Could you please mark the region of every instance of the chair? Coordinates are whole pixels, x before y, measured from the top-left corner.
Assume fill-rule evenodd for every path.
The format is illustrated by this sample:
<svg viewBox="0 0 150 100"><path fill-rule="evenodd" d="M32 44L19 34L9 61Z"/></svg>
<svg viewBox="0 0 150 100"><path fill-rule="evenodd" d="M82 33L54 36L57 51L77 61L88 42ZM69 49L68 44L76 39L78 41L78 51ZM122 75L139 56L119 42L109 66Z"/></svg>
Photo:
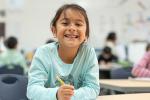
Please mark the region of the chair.
<svg viewBox="0 0 150 100"><path fill-rule="evenodd" d="M111 70L107 70L99 69L99 79L110 79L111 78L110 75Z"/></svg>
<svg viewBox="0 0 150 100"><path fill-rule="evenodd" d="M28 100L26 96L26 92L28 80L26 76L19 75L13 74L1 74L0 77L0 100Z"/></svg>
<svg viewBox="0 0 150 100"><path fill-rule="evenodd" d="M23 69L20 65L16 65L13 64L9 65L4 65L0 67L0 74L18 74L23 75L24 73ZM9 66L12 66L14 68L9 68Z"/></svg>

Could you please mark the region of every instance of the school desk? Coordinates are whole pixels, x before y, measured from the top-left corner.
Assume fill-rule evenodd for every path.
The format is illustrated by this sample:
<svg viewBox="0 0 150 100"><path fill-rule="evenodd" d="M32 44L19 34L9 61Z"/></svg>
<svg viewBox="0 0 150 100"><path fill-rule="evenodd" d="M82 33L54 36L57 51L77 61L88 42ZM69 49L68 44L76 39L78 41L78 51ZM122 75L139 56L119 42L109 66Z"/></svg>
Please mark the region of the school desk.
<svg viewBox="0 0 150 100"><path fill-rule="evenodd" d="M150 94L150 81L142 81L130 79L100 79L100 87L103 88L112 90L119 91L125 93L145 93L149 92Z"/></svg>
<svg viewBox="0 0 150 100"><path fill-rule="evenodd" d="M114 95L110 95L100 96L96 99L99 100L150 100L150 93L138 93L136 94L128 94Z"/></svg>

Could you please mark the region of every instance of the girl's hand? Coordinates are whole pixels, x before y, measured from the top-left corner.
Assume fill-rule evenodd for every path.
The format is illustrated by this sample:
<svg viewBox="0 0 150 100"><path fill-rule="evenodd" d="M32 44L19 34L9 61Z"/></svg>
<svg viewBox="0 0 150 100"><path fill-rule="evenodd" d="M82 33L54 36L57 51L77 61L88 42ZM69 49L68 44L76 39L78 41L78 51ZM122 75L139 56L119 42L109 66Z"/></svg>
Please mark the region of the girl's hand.
<svg viewBox="0 0 150 100"><path fill-rule="evenodd" d="M57 99L60 100L71 100L72 95L73 97L74 91L74 86L65 84L65 85L60 86L60 87L57 92Z"/></svg>

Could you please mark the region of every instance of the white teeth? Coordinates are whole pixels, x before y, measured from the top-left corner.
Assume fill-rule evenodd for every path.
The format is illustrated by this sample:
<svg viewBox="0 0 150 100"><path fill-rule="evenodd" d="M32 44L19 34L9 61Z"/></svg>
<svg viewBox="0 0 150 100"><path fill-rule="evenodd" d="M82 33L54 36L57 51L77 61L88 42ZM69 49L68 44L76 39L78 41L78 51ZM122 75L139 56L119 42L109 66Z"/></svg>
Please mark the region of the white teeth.
<svg viewBox="0 0 150 100"><path fill-rule="evenodd" d="M76 35L72 35L66 34L63 36L70 38L78 38L80 36Z"/></svg>

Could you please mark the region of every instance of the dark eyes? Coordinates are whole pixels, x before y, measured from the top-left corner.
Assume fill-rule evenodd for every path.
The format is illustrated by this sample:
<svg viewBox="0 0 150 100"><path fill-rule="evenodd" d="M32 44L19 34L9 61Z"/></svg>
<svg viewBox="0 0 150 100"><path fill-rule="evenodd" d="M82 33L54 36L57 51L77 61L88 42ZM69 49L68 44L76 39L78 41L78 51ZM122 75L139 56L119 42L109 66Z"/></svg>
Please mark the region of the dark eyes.
<svg viewBox="0 0 150 100"><path fill-rule="evenodd" d="M77 26L82 26L82 24L78 23L74 24Z"/></svg>
<svg viewBox="0 0 150 100"><path fill-rule="evenodd" d="M71 23L66 22L62 22L62 24L65 26L67 26ZM74 25L78 27L83 25L80 23L75 23Z"/></svg>
<svg viewBox="0 0 150 100"><path fill-rule="evenodd" d="M69 24L66 22L62 22L63 25L66 26Z"/></svg>

